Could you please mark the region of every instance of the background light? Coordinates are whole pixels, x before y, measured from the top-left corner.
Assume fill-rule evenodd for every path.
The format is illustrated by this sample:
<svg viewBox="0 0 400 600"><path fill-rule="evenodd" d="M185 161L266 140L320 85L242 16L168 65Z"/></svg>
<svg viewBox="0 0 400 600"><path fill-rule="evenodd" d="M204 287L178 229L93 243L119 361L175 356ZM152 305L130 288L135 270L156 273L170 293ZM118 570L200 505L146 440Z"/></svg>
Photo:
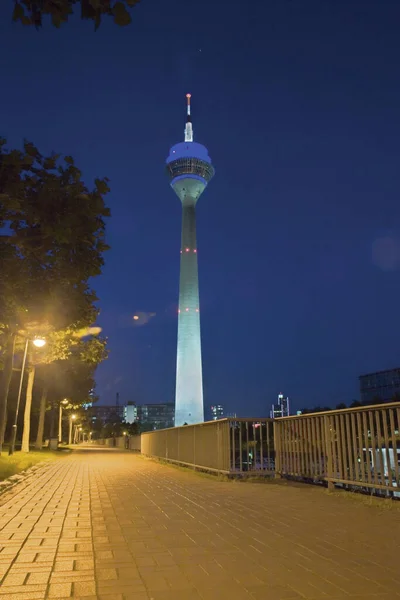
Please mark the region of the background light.
<svg viewBox="0 0 400 600"><path fill-rule="evenodd" d="M46 343L46 340L42 338L36 338L33 340L33 344L37 347L39 348L43 347Z"/></svg>

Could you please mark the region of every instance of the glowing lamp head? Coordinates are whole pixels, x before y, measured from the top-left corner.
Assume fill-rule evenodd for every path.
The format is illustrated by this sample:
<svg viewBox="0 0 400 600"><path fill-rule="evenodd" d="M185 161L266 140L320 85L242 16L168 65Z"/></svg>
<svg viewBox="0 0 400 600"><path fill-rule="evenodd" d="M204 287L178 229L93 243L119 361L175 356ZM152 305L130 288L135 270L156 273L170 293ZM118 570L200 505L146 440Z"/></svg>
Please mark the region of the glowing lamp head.
<svg viewBox="0 0 400 600"><path fill-rule="evenodd" d="M137 321L138 319L139 321L139 316L138 315L134 315L133 320Z"/></svg>
<svg viewBox="0 0 400 600"><path fill-rule="evenodd" d="M33 341L34 346L40 348L44 346L46 344L46 340L42 338L35 338Z"/></svg>
<svg viewBox="0 0 400 600"><path fill-rule="evenodd" d="M75 420L76 419L76 415L74 414L71 415L72 420Z"/></svg>

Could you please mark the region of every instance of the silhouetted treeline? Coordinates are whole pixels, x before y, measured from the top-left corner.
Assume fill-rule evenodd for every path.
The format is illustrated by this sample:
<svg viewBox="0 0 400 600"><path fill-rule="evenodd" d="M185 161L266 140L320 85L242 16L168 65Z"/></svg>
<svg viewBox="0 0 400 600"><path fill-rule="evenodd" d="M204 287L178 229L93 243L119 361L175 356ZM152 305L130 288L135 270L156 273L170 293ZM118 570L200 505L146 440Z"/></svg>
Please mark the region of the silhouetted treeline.
<svg viewBox="0 0 400 600"><path fill-rule="evenodd" d="M389 400L385 400L377 396L369 401L363 401L353 400L348 406L344 403L340 403L335 407L323 407L319 406L311 408L305 408L301 410L302 414L307 414L323 412L328 412L334 410L342 410L348 408L356 408L366 406L370 406L395 402L400 402L400 394L396 394Z"/></svg>

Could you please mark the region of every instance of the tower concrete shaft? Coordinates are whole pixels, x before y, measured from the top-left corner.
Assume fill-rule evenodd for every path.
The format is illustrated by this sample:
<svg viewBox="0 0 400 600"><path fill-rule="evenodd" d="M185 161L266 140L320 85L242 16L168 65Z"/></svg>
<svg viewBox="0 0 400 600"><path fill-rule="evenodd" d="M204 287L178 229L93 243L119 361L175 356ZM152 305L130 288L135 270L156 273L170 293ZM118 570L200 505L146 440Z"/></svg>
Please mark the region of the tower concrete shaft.
<svg viewBox="0 0 400 600"><path fill-rule="evenodd" d="M196 198L189 194L182 195L182 224L180 271L179 293L176 383L175 425L182 425L188 423L198 423L204 421L202 366L199 302L198 267L196 233ZM174 188L178 195L181 196L179 192L191 187L192 180L181 179Z"/></svg>
<svg viewBox="0 0 400 600"><path fill-rule="evenodd" d="M170 177L171 186L182 202L182 224L178 320L178 330L175 409L175 426L204 422L203 385L200 322L198 271L196 231L196 205L198 199L214 174L214 170L206 148L200 144L193 142L193 132L190 117L190 96L188 96L188 120L185 131L185 141L172 147L167 162L167 171Z"/></svg>

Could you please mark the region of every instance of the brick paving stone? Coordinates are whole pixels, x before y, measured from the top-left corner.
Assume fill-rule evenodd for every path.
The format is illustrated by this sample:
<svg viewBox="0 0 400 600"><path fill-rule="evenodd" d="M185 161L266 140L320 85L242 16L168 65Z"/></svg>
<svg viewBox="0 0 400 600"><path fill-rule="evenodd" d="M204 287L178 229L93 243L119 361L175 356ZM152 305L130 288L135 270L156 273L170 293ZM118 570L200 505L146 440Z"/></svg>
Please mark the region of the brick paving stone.
<svg viewBox="0 0 400 600"><path fill-rule="evenodd" d="M19 484L0 498L0 600L192 600L305 600L386 600L400 598L400 582L397 547L400 536L400 511L397 506L385 511L309 486L243 484L217 481L149 461L130 453L86 450L73 453L71 457L38 471L28 484Z"/></svg>
<svg viewBox="0 0 400 600"><path fill-rule="evenodd" d="M61 597L67 597L71 596L72 587L72 583L67 582L69 583L60 583L50 584L48 592L48 597L57 599Z"/></svg>

